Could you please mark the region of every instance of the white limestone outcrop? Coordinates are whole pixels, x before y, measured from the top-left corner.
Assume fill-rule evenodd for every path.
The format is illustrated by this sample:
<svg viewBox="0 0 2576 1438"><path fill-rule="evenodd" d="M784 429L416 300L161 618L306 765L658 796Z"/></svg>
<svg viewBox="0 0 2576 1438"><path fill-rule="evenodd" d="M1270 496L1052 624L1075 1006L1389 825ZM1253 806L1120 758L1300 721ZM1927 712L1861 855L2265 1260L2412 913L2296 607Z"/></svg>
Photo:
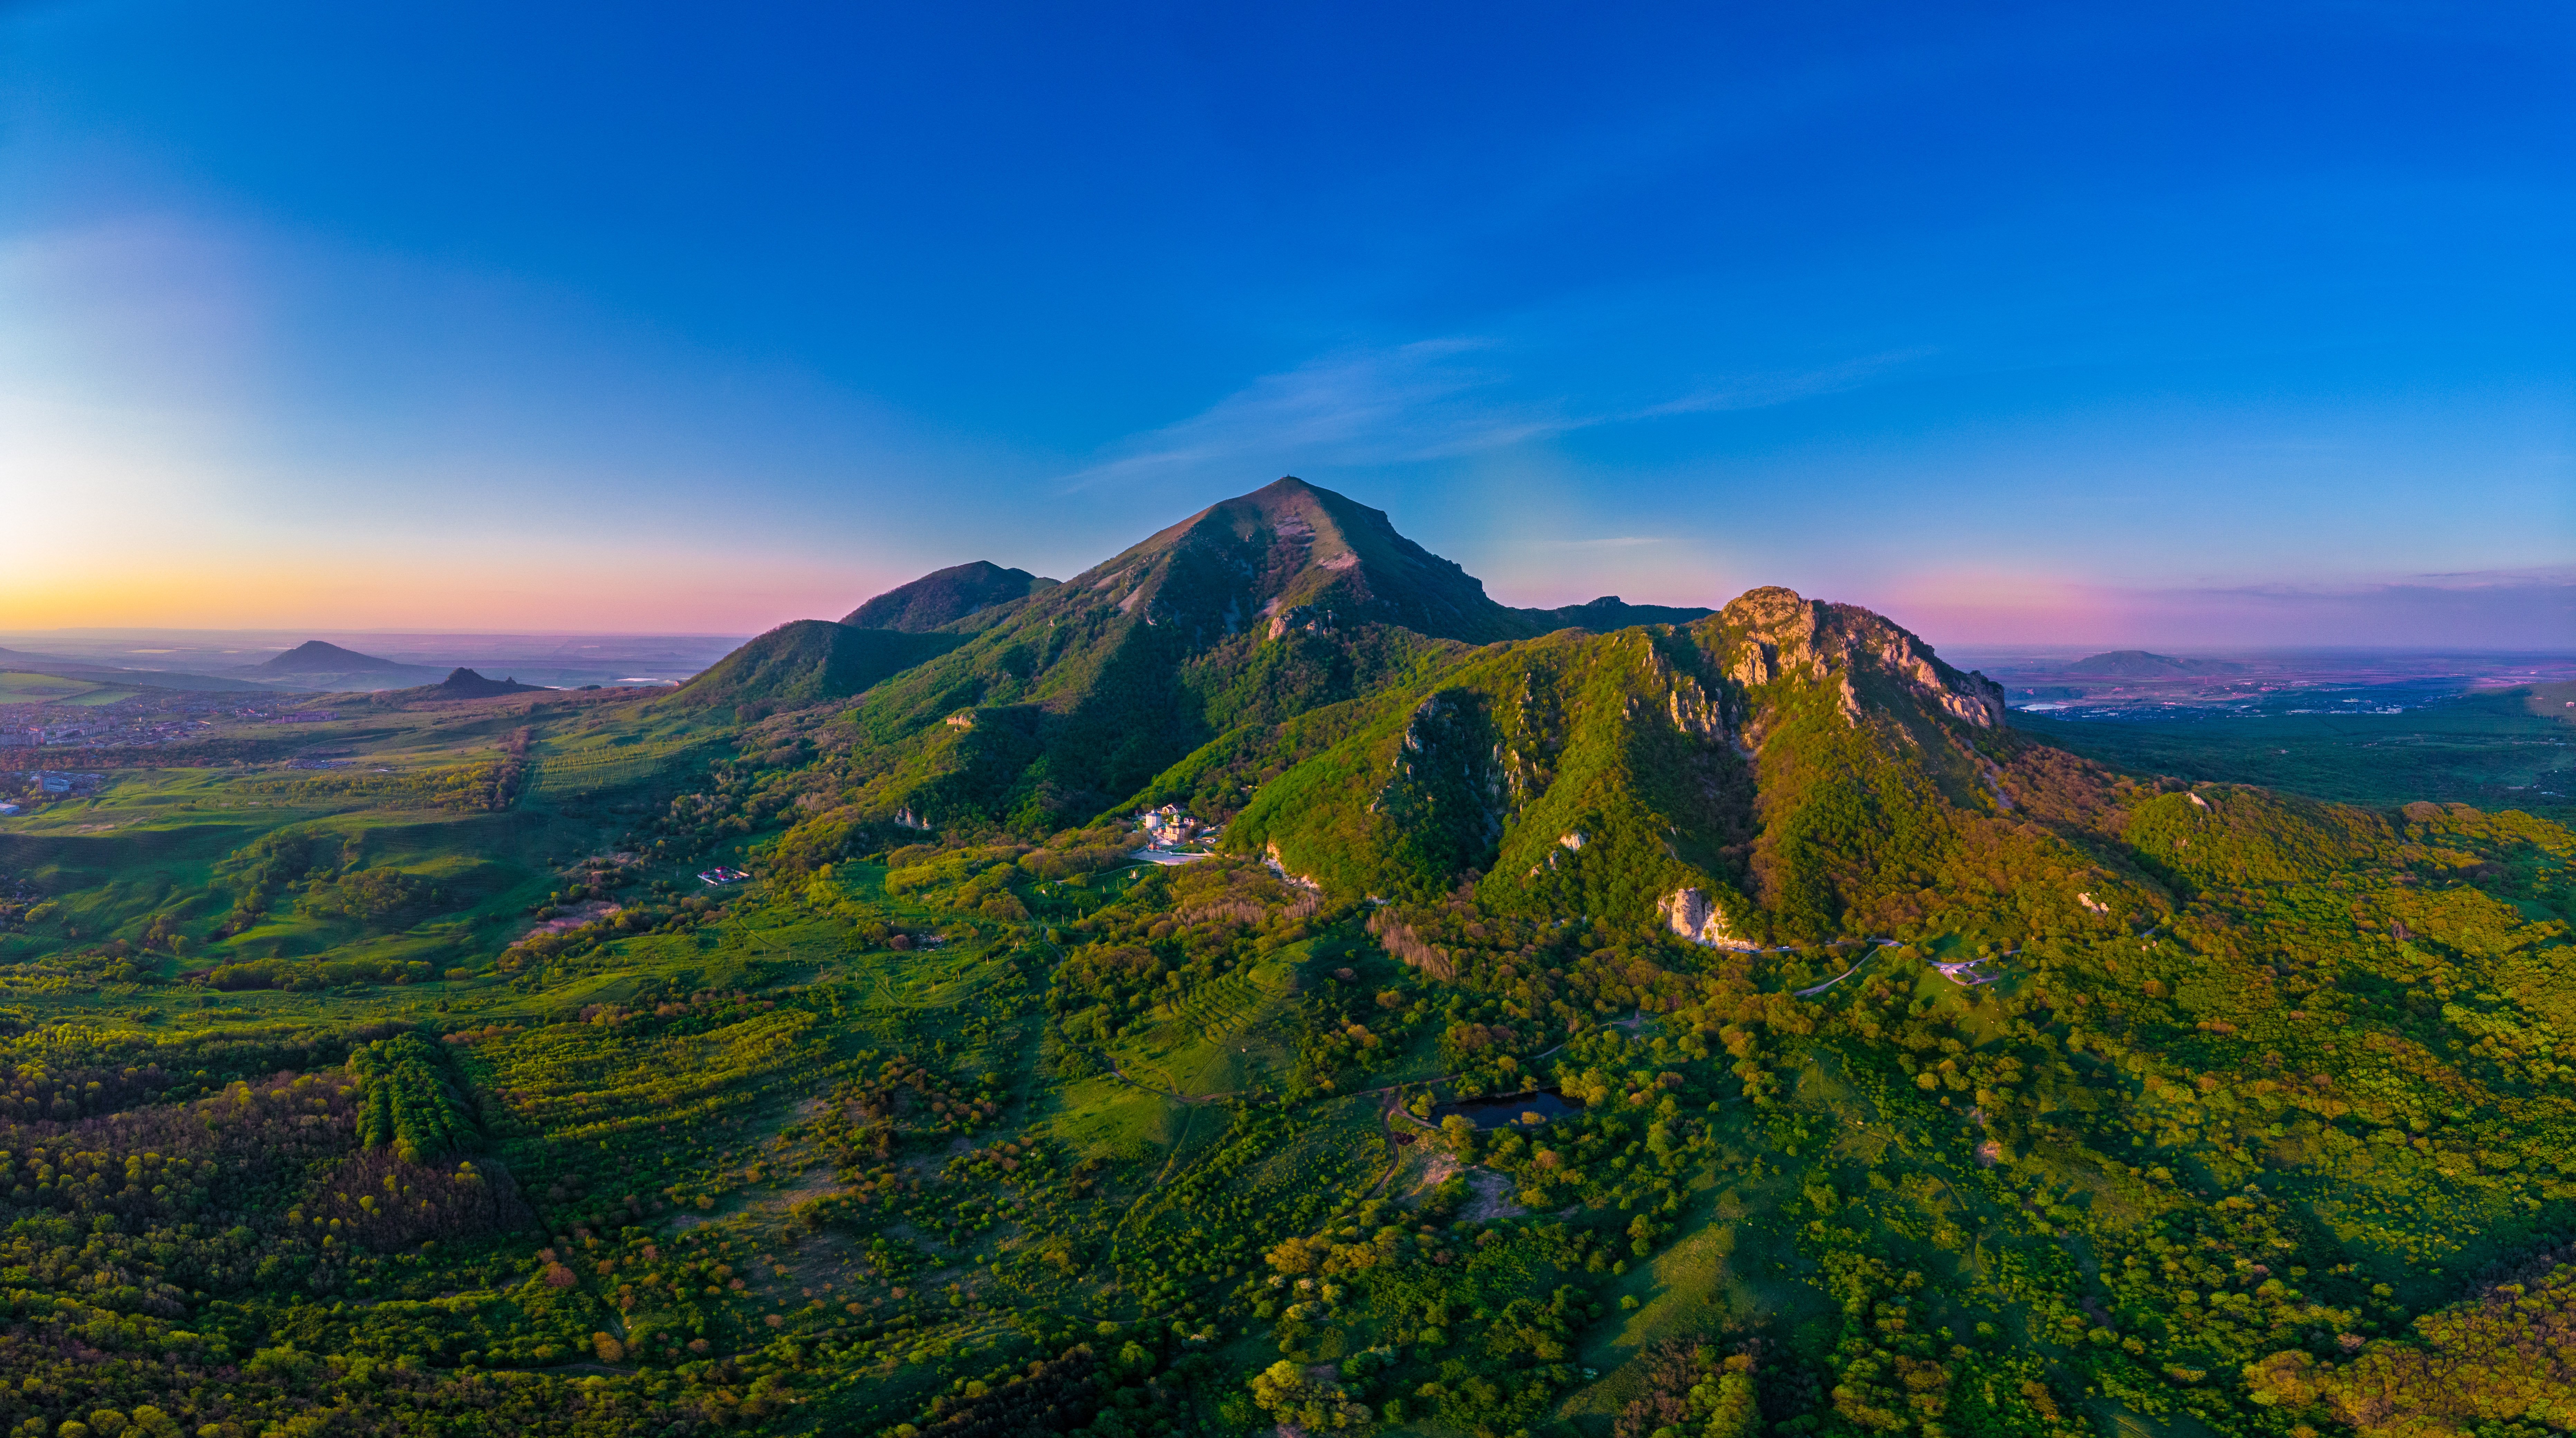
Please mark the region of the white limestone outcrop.
<svg viewBox="0 0 2576 1438"><path fill-rule="evenodd" d="M1658 905L1658 914L1671 931L1691 942L1709 947L1742 951L1755 951L1759 946L1734 934L1722 907L1696 887L1684 887L1663 900Z"/></svg>

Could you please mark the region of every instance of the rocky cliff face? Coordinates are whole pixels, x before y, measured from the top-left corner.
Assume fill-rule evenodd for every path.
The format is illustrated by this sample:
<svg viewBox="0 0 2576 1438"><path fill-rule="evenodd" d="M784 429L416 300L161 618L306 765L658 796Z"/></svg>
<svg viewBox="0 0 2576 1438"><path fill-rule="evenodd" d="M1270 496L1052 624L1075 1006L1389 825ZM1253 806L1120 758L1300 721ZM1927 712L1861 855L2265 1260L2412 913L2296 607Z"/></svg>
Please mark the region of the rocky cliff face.
<svg viewBox="0 0 2576 1438"><path fill-rule="evenodd" d="M1671 932L1688 941L1708 947L1745 951L1759 949L1759 945L1735 934L1723 907L1696 887L1683 887L1659 902L1657 914Z"/></svg>
<svg viewBox="0 0 2576 1438"><path fill-rule="evenodd" d="M2007 802L1991 784L1989 746L2004 720L1998 686L1945 664L1919 638L1875 613L1771 588L1752 591L1701 621L1593 636L1570 633L1466 654L1376 725L1292 771L1248 807L1237 827L1341 892L1427 896L1472 879L1488 900L1646 923L1708 947L1752 949L1780 926L1811 935L1832 924L1839 890L1868 876L1815 867L1819 827L1867 825L1869 813L1905 805L1954 805L1978 815Z"/></svg>
<svg viewBox="0 0 2576 1438"><path fill-rule="evenodd" d="M1756 588L1726 605L1715 622L1738 645L1728 665L1728 675L1747 689L1765 687L1791 675L1834 687L1847 723L1862 722L1861 687L1874 679L1891 683L1918 701L1964 723L1983 728L2004 728L2006 717L2002 687L1980 673L1959 671L1943 662L1917 636L1877 614L1857 606L1810 601L1783 587Z"/></svg>

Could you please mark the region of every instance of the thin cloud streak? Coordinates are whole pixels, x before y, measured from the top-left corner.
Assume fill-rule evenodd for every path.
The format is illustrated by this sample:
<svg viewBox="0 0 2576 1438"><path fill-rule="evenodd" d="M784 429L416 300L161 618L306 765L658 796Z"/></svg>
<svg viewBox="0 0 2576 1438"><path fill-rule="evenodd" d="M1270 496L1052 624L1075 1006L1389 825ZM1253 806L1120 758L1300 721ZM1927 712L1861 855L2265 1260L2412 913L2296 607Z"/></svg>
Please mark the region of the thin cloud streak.
<svg viewBox="0 0 2576 1438"><path fill-rule="evenodd" d="M1938 353L1928 346L1858 358L1812 371L1746 377L1702 388L1682 397L1601 421L1606 423L1684 415L1768 408L1855 389L1894 369Z"/></svg>
<svg viewBox="0 0 2576 1438"><path fill-rule="evenodd" d="M1067 477L1070 490L1220 469L1378 466L1461 457L1589 429L1676 416L1767 408L1848 390L1932 352L1919 349L1862 357L1811 370L1748 375L1706 384L1675 398L1638 406L1583 412L1558 399L1512 399L1506 393L1519 377L1476 358L1499 355L1507 346L1495 339L1461 336L1329 353L1283 373L1264 376L1194 415L1111 446L1112 457Z"/></svg>

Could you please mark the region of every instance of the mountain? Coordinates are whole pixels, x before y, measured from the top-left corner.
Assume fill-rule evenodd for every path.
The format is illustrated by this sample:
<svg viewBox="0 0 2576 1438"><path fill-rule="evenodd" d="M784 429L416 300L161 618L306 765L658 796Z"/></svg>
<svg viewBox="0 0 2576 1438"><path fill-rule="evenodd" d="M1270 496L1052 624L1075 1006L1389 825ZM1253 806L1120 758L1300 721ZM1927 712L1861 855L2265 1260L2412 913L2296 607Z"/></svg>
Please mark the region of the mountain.
<svg viewBox="0 0 2576 1438"><path fill-rule="evenodd" d="M821 619L790 622L753 639L664 698L661 703L687 709L748 703L801 704L862 693L889 676L956 647L964 639L952 634L910 632L892 627L862 628Z"/></svg>
<svg viewBox="0 0 2576 1438"><path fill-rule="evenodd" d="M319 689L354 691L436 688L442 682L439 669L397 662L314 639L281 653L264 662L234 671L273 688Z"/></svg>
<svg viewBox="0 0 2576 1438"><path fill-rule="evenodd" d="M2131 679L2166 679L2205 675L2243 672L2244 666L2223 661L2176 658L2140 650L2123 650L2092 655L2068 665L2062 673L2092 677Z"/></svg>
<svg viewBox="0 0 2576 1438"><path fill-rule="evenodd" d="M1043 828L1080 821L1119 801L1193 749L1237 725L1269 723L1373 693L1434 660L1471 645L1525 638L1554 628L1491 600L1475 578L1396 532L1385 514L1292 477L1200 511L1061 585L1032 593L955 650L898 674L869 691L858 710L863 740L888 761L865 802L888 813L904 809Z"/></svg>
<svg viewBox="0 0 2576 1438"><path fill-rule="evenodd" d="M309 674L350 674L371 671L400 671L415 667L353 651L320 640L311 640L277 655L255 667L259 672L282 675Z"/></svg>
<svg viewBox="0 0 2576 1438"><path fill-rule="evenodd" d="M396 691L392 698L430 700L480 698L527 692L551 692L543 686L518 683L514 677L499 679L488 678L472 668L459 667L452 670L442 682Z"/></svg>
<svg viewBox="0 0 2576 1438"><path fill-rule="evenodd" d="M1165 772L1231 732L1237 744L1291 742L1288 756L1261 750L1266 770L1348 736L1334 724L1364 722L1358 704L1441 672L1475 648L1563 635L1569 643L1648 625L1708 624L1710 609L1628 605L1614 596L1560 609L1513 609L1491 599L1476 578L1397 532L1385 513L1292 477L1200 511L1076 577L947 621L954 647L861 646L853 635L903 632L803 620L759 638L673 696L676 705L794 704L857 695L860 738L875 773L856 800L863 809L1037 829L1082 821L1148 788L1185 782ZM932 575L865 605L854 617L925 624L984 592L1010 592L1013 572L965 567ZM1240 784L1231 760L1192 767L1191 782ZM1286 742L1275 726L1330 710L1339 718L1299 724Z"/></svg>
<svg viewBox="0 0 2576 1438"><path fill-rule="evenodd" d="M859 631L808 621L767 635L700 680L708 700L861 696L854 712L864 771L834 822L863 826L888 819L1041 832L1133 803L1183 802L1202 814L1243 813L1232 837L1343 894L1426 895L1468 880L1495 892L1583 885L1587 874L1642 888L1575 896L1637 913L1675 904L1731 909L1747 925L1816 932L1862 901L1837 877L1784 857L1823 812L1886 810L1810 750L1873 765L1892 756L1924 793L1985 794L1977 748L2003 734L2002 690L1943 663L1913 635L1867 611L1759 589L1718 611L1630 606L1612 597L1561 610L1514 610L1491 601L1475 578L1397 534L1384 514L1297 480L1203 510L1062 585L1033 594L992 625L925 663L834 675L825 655Z"/></svg>
<svg viewBox="0 0 2576 1438"><path fill-rule="evenodd" d="M1074 581L1115 595L1122 613L1144 608L1148 624L1187 626L1200 638L1258 628L1275 640L1292 627L1324 632L1339 626L1386 623L1423 635L1474 643L1525 637L1534 631L1531 622L1487 597L1480 581L1398 533L1385 514L1290 476L1255 492L1211 507L1163 531Z"/></svg>
<svg viewBox="0 0 2576 1438"><path fill-rule="evenodd" d="M1552 609L1522 609L1514 611L1545 631L1564 628L1580 628L1597 634L1644 624L1686 624L1714 613L1709 608L1625 604L1618 596L1604 596L1588 603Z"/></svg>
<svg viewBox="0 0 2576 1438"><path fill-rule="evenodd" d="M1758 588L1696 624L1597 636L1562 635L1476 654L1381 699L1371 722L1262 787L1227 834L1231 846L1270 856L1334 894L1429 899L1467 881L1500 911L1580 912L1631 924L1662 920L1710 943L1818 937L1851 922L1890 924L1877 899L1926 858L1892 840L1990 824L1999 811L1986 774L2012 748L1999 686L1943 663L1917 637L1868 610ZM1824 862L1815 839L1832 833L1839 860Z"/></svg>
<svg viewBox="0 0 2576 1438"><path fill-rule="evenodd" d="M840 621L854 628L924 632L942 628L1058 584L1056 580L1038 577L1024 570L1004 568L983 560L936 571L871 599Z"/></svg>

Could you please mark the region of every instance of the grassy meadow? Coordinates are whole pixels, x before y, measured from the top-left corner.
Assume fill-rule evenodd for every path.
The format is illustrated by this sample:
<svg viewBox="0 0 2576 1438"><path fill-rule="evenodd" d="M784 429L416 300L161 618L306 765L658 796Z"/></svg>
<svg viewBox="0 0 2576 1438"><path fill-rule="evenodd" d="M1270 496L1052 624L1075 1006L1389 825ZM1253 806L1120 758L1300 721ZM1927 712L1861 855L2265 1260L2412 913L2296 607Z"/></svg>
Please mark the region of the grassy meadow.
<svg viewBox="0 0 2576 1438"><path fill-rule="evenodd" d="M0 706L43 704L94 706L108 704L132 696L136 690L55 676L15 671L0 672Z"/></svg>

